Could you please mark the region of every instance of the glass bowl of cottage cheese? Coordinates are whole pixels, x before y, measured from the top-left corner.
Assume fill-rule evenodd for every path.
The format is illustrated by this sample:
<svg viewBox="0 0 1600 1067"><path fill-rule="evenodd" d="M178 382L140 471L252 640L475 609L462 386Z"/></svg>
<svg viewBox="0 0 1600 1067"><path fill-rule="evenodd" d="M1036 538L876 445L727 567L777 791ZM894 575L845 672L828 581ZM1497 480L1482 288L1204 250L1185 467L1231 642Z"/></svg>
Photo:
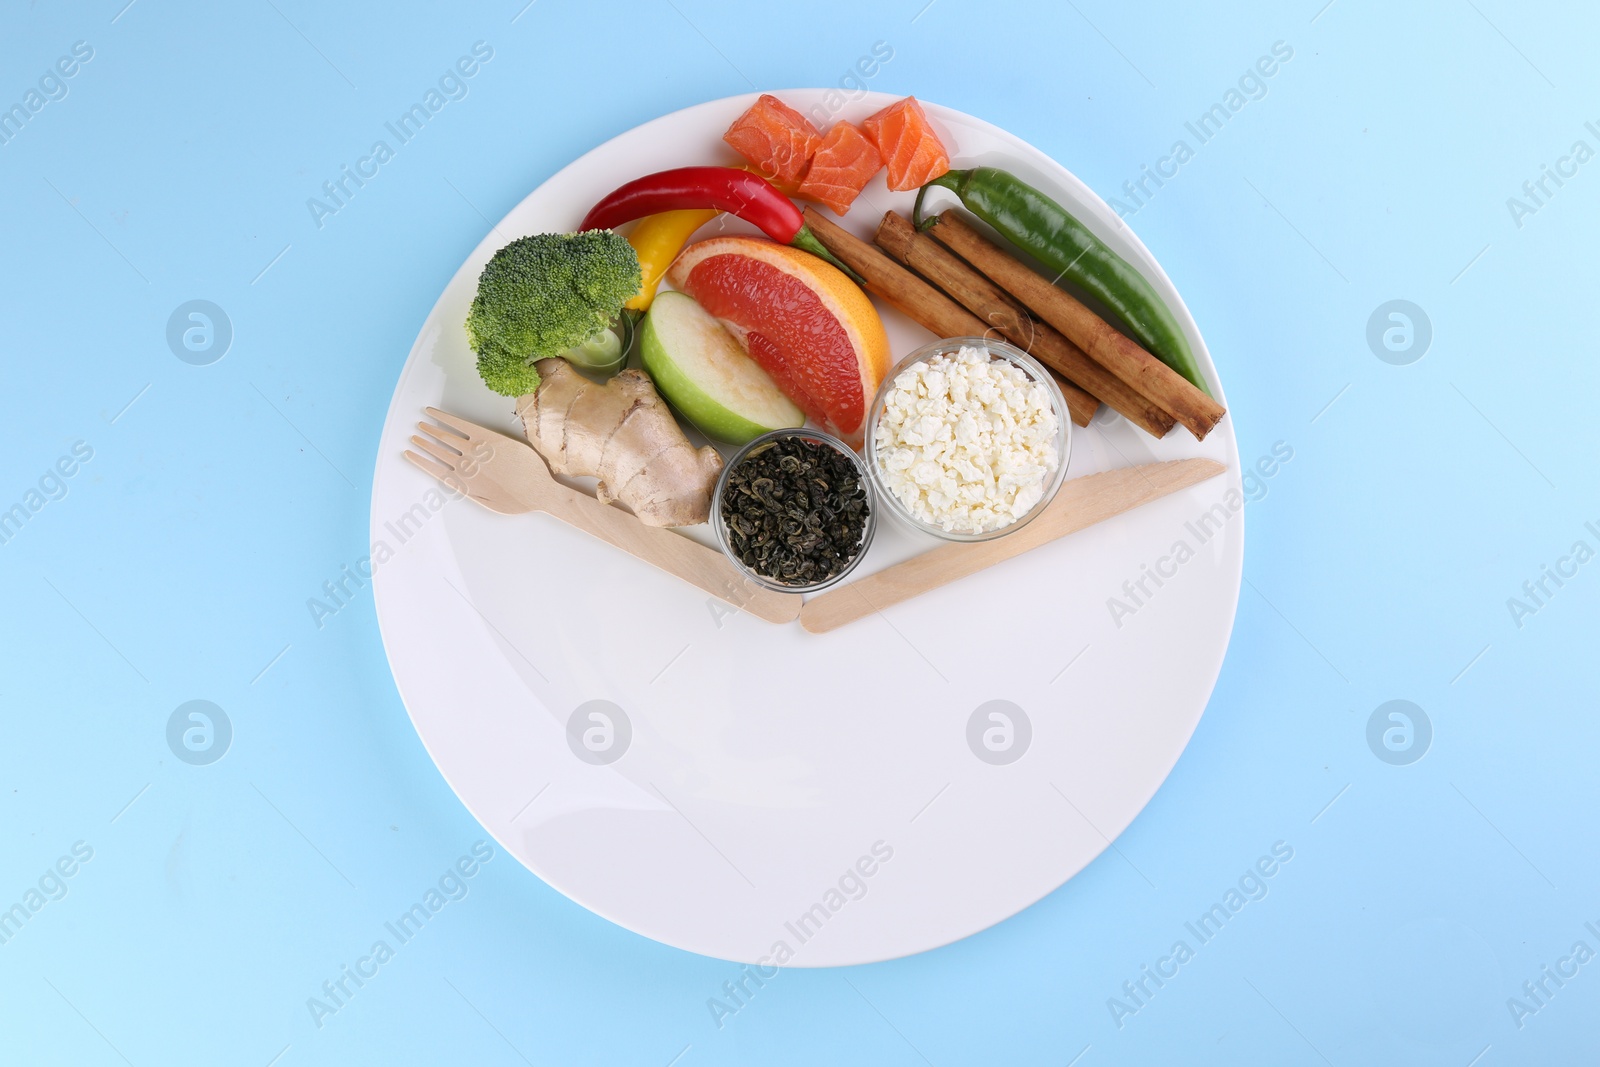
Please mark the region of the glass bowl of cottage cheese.
<svg viewBox="0 0 1600 1067"><path fill-rule="evenodd" d="M882 382L869 412L864 452L878 500L906 526L958 543L985 541L1019 529L1044 509L1060 487L1068 461L1072 427L1065 399L1050 373L1037 361L1011 344L988 338L955 336L926 345L899 361Z"/></svg>

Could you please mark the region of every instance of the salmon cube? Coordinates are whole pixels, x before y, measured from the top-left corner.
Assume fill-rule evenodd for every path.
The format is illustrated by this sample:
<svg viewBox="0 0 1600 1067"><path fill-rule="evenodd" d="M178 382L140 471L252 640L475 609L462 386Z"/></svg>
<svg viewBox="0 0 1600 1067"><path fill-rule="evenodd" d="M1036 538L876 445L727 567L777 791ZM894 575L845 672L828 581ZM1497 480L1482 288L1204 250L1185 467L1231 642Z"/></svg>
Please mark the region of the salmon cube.
<svg viewBox="0 0 1600 1067"><path fill-rule="evenodd" d="M812 158L811 165L797 191L798 195L821 202L840 215L846 214L854 200L884 165L874 144L856 127L846 122L840 122L831 128Z"/></svg>
<svg viewBox="0 0 1600 1067"><path fill-rule="evenodd" d="M913 97L908 97L883 109L862 122L862 130L874 144L888 169L887 179L889 189L897 191L913 190L949 171L949 156L922 107Z"/></svg>
<svg viewBox="0 0 1600 1067"><path fill-rule="evenodd" d="M777 183L793 185L801 179L813 155L822 143L822 136L805 116L769 94L764 94L730 126L723 139L755 167L762 176Z"/></svg>

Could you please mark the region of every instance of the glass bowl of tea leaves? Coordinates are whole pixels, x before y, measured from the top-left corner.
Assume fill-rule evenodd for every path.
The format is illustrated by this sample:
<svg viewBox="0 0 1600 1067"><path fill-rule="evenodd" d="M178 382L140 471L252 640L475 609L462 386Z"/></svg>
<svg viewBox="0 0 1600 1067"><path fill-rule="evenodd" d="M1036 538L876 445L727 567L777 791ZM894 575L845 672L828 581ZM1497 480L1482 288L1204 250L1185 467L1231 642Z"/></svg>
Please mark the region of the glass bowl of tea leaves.
<svg viewBox="0 0 1600 1067"><path fill-rule="evenodd" d="M771 431L748 442L725 464L714 489L710 520L717 541L733 564L758 586L780 592L815 592L845 579L865 555L876 529L877 507L874 490L864 463L852 449L836 437L810 427Z"/></svg>

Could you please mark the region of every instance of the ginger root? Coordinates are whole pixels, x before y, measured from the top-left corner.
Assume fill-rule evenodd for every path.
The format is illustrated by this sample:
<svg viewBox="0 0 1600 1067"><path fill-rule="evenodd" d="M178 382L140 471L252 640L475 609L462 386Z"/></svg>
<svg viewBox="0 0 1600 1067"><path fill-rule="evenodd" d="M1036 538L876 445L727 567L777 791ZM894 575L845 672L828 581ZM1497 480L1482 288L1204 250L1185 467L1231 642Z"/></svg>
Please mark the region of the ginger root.
<svg viewBox="0 0 1600 1067"><path fill-rule="evenodd" d="M562 358L548 358L534 364L542 379L537 391L518 399L516 408L529 441L558 475L598 477L597 496L602 503L621 502L648 526L686 526L708 521L713 489L724 462L713 447L693 448L647 374L637 369L624 370L602 385L580 375Z"/></svg>

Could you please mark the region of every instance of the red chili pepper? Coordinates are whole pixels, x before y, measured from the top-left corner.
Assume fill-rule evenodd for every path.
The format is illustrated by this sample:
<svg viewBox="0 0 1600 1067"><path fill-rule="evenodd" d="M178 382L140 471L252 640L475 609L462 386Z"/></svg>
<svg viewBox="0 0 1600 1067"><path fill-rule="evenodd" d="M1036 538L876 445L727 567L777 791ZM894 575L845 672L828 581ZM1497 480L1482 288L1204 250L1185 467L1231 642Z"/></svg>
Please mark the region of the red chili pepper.
<svg viewBox="0 0 1600 1067"><path fill-rule="evenodd" d="M761 176L736 168L709 166L677 168L648 175L626 183L594 205L581 223L578 230L611 229L644 216L680 209L713 209L731 213L754 225L773 240L810 252L834 265L859 282L859 277L830 253L805 224L802 215L795 205Z"/></svg>

